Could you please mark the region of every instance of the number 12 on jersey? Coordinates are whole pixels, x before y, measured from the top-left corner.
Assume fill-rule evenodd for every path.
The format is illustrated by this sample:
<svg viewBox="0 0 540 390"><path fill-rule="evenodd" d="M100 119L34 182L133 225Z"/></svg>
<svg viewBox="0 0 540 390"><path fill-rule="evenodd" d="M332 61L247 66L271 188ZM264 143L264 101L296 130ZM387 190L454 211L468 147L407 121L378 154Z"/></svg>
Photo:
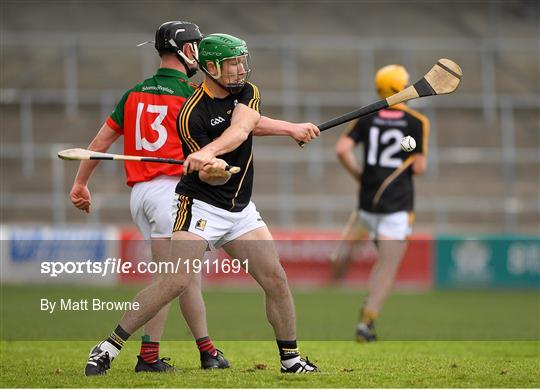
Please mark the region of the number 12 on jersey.
<svg viewBox="0 0 540 390"><path fill-rule="evenodd" d="M380 136L380 129L375 126L371 126L369 133L369 147L367 155L367 164L374 166L378 164L380 167L391 168L397 168L402 164L403 160L396 156L401 150L400 142L404 135L400 130L395 128L386 130ZM383 148L380 154L379 162L377 161L379 147Z"/></svg>

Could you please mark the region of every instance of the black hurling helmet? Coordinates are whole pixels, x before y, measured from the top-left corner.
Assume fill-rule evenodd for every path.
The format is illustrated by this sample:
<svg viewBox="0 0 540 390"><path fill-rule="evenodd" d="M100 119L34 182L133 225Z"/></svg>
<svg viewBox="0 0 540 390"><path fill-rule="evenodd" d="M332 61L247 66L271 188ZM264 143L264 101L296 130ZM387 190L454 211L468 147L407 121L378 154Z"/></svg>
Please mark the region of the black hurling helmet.
<svg viewBox="0 0 540 390"><path fill-rule="evenodd" d="M160 54L166 52L175 53L180 62L185 66L188 77L192 77L197 71L197 69L190 69L189 65L194 65L197 60L191 60L181 51L184 44L189 43L193 45L196 59L198 56L198 44L203 37L197 25L196 24L184 21L171 21L162 24L156 32L155 39L155 48Z"/></svg>

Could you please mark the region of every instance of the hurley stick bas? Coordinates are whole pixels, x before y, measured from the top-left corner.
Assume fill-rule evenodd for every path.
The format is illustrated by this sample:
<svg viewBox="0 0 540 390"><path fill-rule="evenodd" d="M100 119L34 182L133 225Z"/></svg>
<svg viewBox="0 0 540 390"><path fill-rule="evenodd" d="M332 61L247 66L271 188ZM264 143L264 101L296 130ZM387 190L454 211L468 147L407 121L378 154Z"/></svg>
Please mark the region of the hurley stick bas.
<svg viewBox="0 0 540 390"><path fill-rule="evenodd" d="M65 160L110 160L133 161L173 164L182 165L184 164L184 160L180 160L164 158L150 157L114 154L98 152L80 148L75 148L73 149L68 149L58 152L58 157ZM232 174L240 173L240 168L235 166L231 166L227 165L226 170Z"/></svg>

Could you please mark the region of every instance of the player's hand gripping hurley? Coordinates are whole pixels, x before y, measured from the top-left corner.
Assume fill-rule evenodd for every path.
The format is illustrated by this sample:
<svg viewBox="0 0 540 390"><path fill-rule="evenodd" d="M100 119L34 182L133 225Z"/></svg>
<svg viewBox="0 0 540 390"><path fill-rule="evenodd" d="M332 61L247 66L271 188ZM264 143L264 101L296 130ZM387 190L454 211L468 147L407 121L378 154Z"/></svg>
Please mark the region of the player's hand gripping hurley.
<svg viewBox="0 0 540 390"><path fill-rule="evenodd" d="M147 162L162 163L182 165L184 164L184 160L180 160L164 158L150 157L114 154L98 152L80 148L76 148L72 149L68 149L58 152L58 157L65 160L121 160L134 161ZM226 170L232 174L240 173L240 168L235 166L231 166L227 165Z"/></svg>
<svg viewBox="0 0 540 390"><path fill-rule="evenodd" d="M375 112L393 105L405 102L416 98L428 96L447 94L451 93L457 89L462 77L462 71L458 64L448 59L439 59L438 61L424 77L412 85L397 93L385 99L380 100L318 125L321 132L352 120ZM303 147L305 142L298 142L299 146Z"/></svg>

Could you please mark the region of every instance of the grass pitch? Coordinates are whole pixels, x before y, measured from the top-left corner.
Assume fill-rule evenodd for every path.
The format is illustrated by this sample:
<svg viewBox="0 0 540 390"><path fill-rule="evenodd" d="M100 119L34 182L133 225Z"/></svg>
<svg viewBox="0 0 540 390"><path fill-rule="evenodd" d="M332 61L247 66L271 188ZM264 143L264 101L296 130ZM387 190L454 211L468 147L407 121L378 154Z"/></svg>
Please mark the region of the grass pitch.
<svg viewBox="0 0 540 390"><path fill-rule="evenodd" d="M172 308L161 350L161 356L171 356L173 364L181 370L170 374L137 374L133 372L139 345L138 335L134 335L105 377L85 378L82 373L89 349L112 330L121 316L120 312L63 312L49 314L39 311L40 298L70 297L74 299L101 297L112 300L131 299L136 288L88 288L57 286L38 287L2 286L1 302L0 387L188 387L195 388L220 387L294 387L298 388L325 387L540 387L540 297L537 291L506 292L502 291L452 291L413 293L395 293L389 300L378 322L378 334L383 341L371 344L358 344L351 341L362 294L356 291L328 289L295 292L298 320L299 345L302 353L319 366L321 372L314 375L280 375L277 350L270 328L265 319L262 295L259 291L219 290L205 290L210 334L232 363L232 369L211 372L199 370L198 353L176 306Z"/></svg>
<svg viewBox="0 0 540 390"><path fill-rule="evenodd" d="M147 388L186 387L190 388L269 387L329 388L352 387L427 387L495 387L500 388L523 387L540 388L539 363L538 356L540 344L536 342L382 342L366 345L343 341L321 342L310 341L301 343L301 348L320 368L322 372L312 375L280 375L276 347L273 342L222 342L218 343L232 363L232 369L208 372L198 369L198 354L193 342L181 341L163 343L161 355L173 357L173 363L181 370L172 374L133 373L139 343L130 341L105 377L83 377L84 364L91 342L1 342L2 354L0 369L3 387L109 387L142 387Z"/></svg>

